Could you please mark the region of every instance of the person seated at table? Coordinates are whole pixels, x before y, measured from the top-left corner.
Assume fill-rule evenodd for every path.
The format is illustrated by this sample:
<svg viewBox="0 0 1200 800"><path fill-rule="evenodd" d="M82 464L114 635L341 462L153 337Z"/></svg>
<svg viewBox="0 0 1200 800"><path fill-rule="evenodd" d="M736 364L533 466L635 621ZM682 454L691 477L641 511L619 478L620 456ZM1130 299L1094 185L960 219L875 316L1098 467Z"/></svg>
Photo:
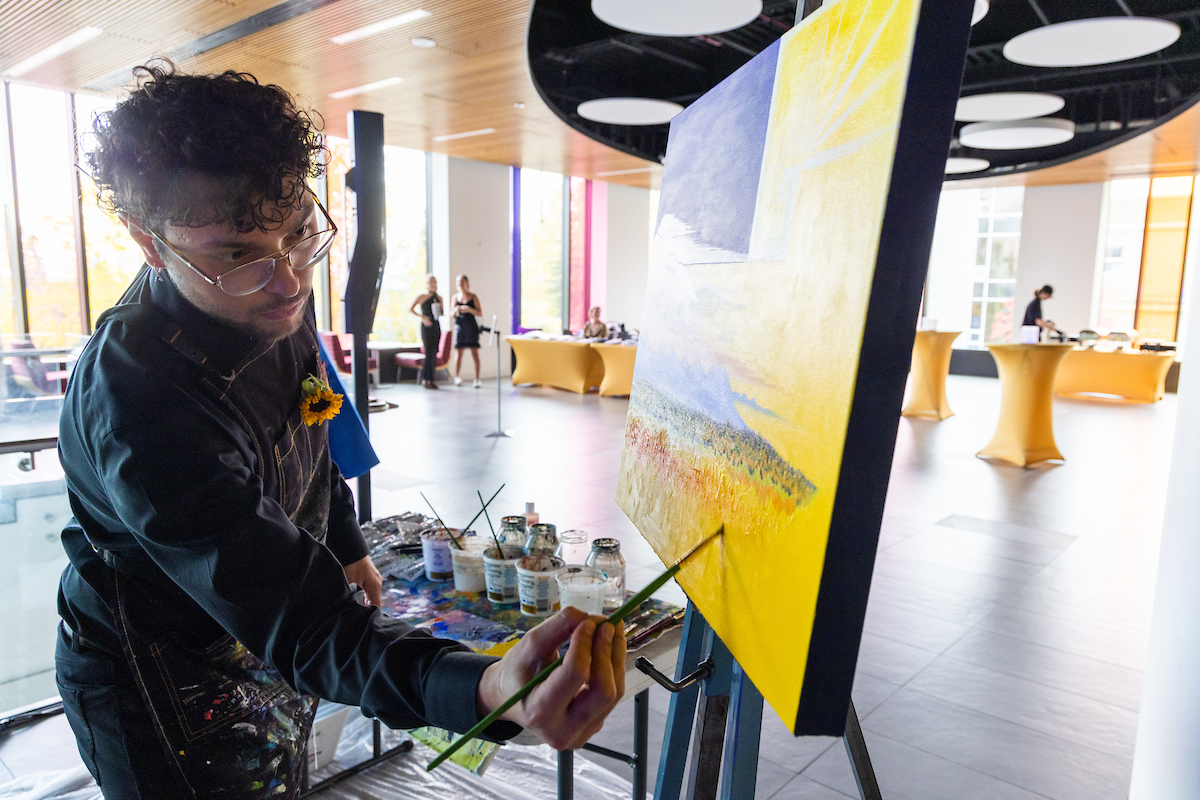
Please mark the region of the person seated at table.
<svg viewBox="0 0 1200 800"><path fill-rule="evenodd" d="M475 378L472 386L477 389L482 385L480 380L479 327L477 317L482 317L481 303L477 295L471 292L468 276L459 274L456 279L457 292L451 298L452 312L454 316L455 328L454 346L456 353L454 384L457 386L463 384L460 375L464 350L470 350L474 362Z"/></svg>
<svg viewBox="0 0 1200 800"><path fill-rule="evenodd" d="M606 324L600 320L601 307L594 306L589 309L589 319L582 331L583 338L592 338L607 337L608 333L608 328Z"/></svg>
<svg viewBox="0 0 1200 800"><path fill-rule="evenodd" d="M1022 326L1036 326L1053 333L1059 331L1053 322L1043 318L1041 303L1052 296L1053 288L1049 285L1045 285L1034 291L1034 299L1027 305Z"/></svg>

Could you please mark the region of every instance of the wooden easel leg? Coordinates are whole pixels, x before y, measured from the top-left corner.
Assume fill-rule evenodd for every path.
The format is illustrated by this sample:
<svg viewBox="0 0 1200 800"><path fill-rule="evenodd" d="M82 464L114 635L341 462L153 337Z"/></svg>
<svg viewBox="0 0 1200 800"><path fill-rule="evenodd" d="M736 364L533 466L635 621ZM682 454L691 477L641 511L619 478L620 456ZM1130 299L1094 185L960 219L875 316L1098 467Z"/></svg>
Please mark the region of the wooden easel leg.
<svg viewBox="0 0 1200 800"><path fill-rule="evenodd" d="M851 700L848 710L844 743L850 759L855 778L862 800L882 800L881 792L875 776L854 704Z"/></svg>
<svg viewBox="0 0 1200 800"><path fill-rule="evenodd" d="M728 752L721 790L721 800L753 800L755 792L763 707L763 697L739 665L734 663L732 684L730 694L731 702L726 734Z"/></svg>
<svg viewBox="0 0 1200 800"><path fill-rule="evenodd" d="M683 779L687 763L690 736L695 718L699 685L695 684L671 696L664 737L663 749L660 756L654 800L680 800ZM690 601L686 609L675 677L679 680L693 671L702 661L708 625Z"/></svg>

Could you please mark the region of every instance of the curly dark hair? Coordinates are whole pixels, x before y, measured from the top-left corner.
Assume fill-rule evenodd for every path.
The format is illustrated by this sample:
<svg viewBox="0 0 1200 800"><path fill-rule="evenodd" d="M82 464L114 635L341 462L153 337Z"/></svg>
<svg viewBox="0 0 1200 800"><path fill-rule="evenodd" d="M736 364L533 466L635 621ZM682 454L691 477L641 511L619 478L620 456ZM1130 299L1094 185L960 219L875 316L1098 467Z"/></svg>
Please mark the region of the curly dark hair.
<svg viewBox="0 0 1200 800"><path fill-rule="evenodd" d="M97 145L87 158L102 208L154 225L166 221L179 225L198 226L227 221L240 231L274 229L286 218L286 209L299 206L305 179L319 176L324 168L326 149L317 122L277 85L261 85L254 76L229 70L219 75L179 75L170 61L160 60L133 69L138 87L113 110L97 115L92 126Z"/></svg>

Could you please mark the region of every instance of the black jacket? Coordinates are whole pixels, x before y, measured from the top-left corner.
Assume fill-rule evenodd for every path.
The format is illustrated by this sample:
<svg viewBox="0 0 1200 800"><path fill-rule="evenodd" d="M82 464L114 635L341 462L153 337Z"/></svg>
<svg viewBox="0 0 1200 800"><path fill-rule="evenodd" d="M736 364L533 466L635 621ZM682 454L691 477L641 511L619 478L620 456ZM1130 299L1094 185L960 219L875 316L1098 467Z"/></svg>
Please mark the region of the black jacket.
<svg viewBox="0 0 1200 800"><path fill-rule="evenodd" d="M317 370L317 340L312 315L296 334L273 343L258 340L196 309L166 280L151 279L146 269L125 297L142 308L103 319L78 361L66 391L60 425L59 452L75 517L62 534L70 563L61 578L59 604L64 621L88 645L116 654L123 652L114 624L111 569L130 577L151 626L200 649L229 632L300 692L359 707L395 729L430 724L461 731L477 722L475 691L482 670L494 660L361 606L352 599L341 568L367 555L349 488L329 459L327 425L307 427L300 421L300 381ZM503 722L487 732L497 738L514 735L520 728Z"/></svg>

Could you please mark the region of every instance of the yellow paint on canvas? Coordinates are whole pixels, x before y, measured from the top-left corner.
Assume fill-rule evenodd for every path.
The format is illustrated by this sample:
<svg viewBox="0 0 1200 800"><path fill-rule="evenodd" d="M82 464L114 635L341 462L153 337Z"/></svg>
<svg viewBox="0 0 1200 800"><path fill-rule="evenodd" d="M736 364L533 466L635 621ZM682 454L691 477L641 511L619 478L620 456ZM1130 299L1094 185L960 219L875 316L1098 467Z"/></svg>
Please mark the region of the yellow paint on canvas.
<svg viewBox="0 0 1200 800"><path fill-rule="evenodd" d="M721 545L707 547L684 567L677 580L780 716L791 726L799 701L846 430L920 0L844 0L826 5L781 40L749 263L691 265L675 272L684 286L654 280L661 261L658 241L648 289L646 335L688 337L689 353L701 348L728 370L731 389L754 398L762 408L740 406L744 422L815 488L802 492L795 480L759 472L733 446L703 439L688 443L686 429L673 436L669 423L640 413L653 390L635 381L617 499L666 564L671 563L704 534L723 522L727 532ZM699 298L698 288L720 291L723 306L706 307L695 301L689 311L699 322L691 331L671 331L652 311L672 293ZM754 260L755 251L776 254L773 260Z"/></svg>

